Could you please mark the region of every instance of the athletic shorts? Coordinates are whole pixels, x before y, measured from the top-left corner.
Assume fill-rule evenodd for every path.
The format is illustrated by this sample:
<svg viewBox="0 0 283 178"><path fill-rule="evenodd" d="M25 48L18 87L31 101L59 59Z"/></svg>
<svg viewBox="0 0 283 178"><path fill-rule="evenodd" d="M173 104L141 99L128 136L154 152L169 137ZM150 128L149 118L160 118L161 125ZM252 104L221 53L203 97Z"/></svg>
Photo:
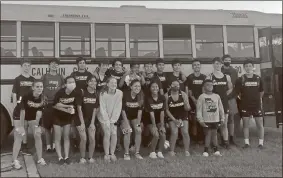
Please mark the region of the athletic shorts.
<svg viewBox="0 0 283 178"><path fill-rule="evenodd" d="M42 117L43 123L43 127L46 129L50 130L53 126L53 118L54 120L53 112L54 108L53 110L53 104L50 104L46 105L43 111L43 119Z"/></svg>
<svg viewBox="0 0 283 178"><path fill-rule="evenodd" d="M229 107L228 100L223 100L222 98L221 102L222 101L224 112L225 114L229 114Z"/></svg>
<svg viewBox="0 0 283 178"><path fill-rule="evenodd" d="M150 116L150 114L148 113L143 112L142 118L141 121L145 126L147 126L151 124L152 124ZM155 118L156 125L157 124L161 123L160 122L160 119L159 118Z"/></svg>
<svg viewBox="0 0 283 178"><path fill-rule="evenodd" d="M233 115L238 113L238 108L237 103L235 98L231 98L233 99L228 100L229 111L230 112L228 113Z"/></svg>
<svg viewBox="0 0 283 178"><path fill-rule="evenodd" d="M79 116L74 116L74 122L75 126L80 126L81 124L81 120L80 122ZM92 118L86 118L87 119L84 119L86 129L87 128L89 128L91 121Z"/></svg>
<svg viewBox="0 0 283 178"><path fill-rule="evenodd" d="M76 116L71 115L71 116L67 118L63 118L55 114L54 113L53 125L57 125L61 127L66 126L64 125L69 125L69 124L71 125L74 119L74 117L78 117Z"/></svg>
<svg viewBox="0 0 283 178"><path fill-rule="evenodd" d="M219 128L219 124L221 123L218 122L215 122L211 123L204 123L209 127L207 128L214 129L218 129Z"/></svg>
<svg viewBox="0 0 283 178"><path fill-rule="evenodd" d="M21 105L17 104L13 111L13 119L16 120L20 120L20 106Z"/></svg>
<svg viewBox="0 0 283 178"><path fill-rule="evenodd" d="M242 108L241 111L241 116L244 117L251 117L249 116L257 117L261 117L263 116L262 109L259 107L252 107L248 108Z"/></svg>
<svg viewBox="0 0 283 178"><path fill-rule="evenodd" d="M188 121L188 117L184 117L182 118L176 118L177 120L181 119L183 121ZM172 121L169 117L168 120L168 122L171 122Z"/></svg>

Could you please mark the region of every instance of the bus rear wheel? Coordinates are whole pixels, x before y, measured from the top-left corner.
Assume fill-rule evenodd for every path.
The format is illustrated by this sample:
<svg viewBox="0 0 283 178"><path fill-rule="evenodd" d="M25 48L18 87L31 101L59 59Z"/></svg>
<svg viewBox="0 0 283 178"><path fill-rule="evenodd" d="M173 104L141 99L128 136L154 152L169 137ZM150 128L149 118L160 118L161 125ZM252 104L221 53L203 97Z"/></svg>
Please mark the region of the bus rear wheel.
<svg viewBox="0 0 283 178"><path fill-rule="evenodd" d="M0 147L2 148L2 147L7 139L7 138L12 130L12 126L10 121L8 117L5 114L3 109L1 107L1 143Z"/></svg>

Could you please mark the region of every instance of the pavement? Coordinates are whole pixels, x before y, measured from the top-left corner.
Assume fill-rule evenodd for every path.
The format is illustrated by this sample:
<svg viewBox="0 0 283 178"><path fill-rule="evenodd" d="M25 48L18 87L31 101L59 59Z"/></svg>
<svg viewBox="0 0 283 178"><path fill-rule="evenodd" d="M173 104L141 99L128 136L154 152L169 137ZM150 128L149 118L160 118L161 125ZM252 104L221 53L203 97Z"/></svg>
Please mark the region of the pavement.
<svg viewBox="0 0 283 178"><path fill-rule="evenodd" d="M40 177L38 173L37 169L33 156L29 155L24 155L20 154L18 158L18 159L23 167L19 170L14 169L11 165L12 159L12 154L10 153L5 153L1 154L1 177L27 177L25 178L32 177Z"/></svg>

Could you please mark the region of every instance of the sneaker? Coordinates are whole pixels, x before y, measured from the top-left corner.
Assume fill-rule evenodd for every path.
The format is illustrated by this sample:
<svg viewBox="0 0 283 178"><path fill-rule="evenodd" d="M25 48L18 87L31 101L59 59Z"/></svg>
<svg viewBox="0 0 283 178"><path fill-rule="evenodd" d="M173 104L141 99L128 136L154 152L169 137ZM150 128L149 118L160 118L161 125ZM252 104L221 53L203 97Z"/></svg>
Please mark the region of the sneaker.
<svg viewBox="0 0 283 178"><path fill-rule="evenodd" d="M143 157L139 154L141 153L135 153L135 157L138 159L143 159Z"/></svg>
<svg viewBox="0 0 283 178"><path fill-rule="evenodd" d="M128 154L124 154L124 160L130 160L130 155Z"/></svg>
<svg viewBox="0 0 283 178"><path fill-rule="evenodd" d="M209 155L208 152L203 152L203 156L206 157L210 156Z"/></svg>
<svg viewBox="0 0 283 178"><path fill-rule="evenodd" d="M104 155L104 159L106 162L110 162L110 155Z"/></svg>
<svg viewBox="0 0 283 178"><path fill-rule="evenodd" d="M225 142L227 143L224 143L223 147L226 149L230 149L229 143Z"/></svg>
<svg viewBox="0 0 283 178"><path fill-rule="evenodd" d="M259 149L263 149L264 148L262 144L259 144L258 147Z"/></svg>
<svg viewBox="0 0 283 178"><path fill-rule="evenodd" d="M190 152L189 151L185 151L185 155L186 157L190 156Z"/></svg>
<svg viewBox="0 0 283 178"><path fill-rule="evenodd" d="M150 158L155 159L157 158L157 156L156 152L151 152L149 155Z"/></svg>
<svg viewBox="0 0 283 178"><path fill-rule="evenodd" d="M158 152L157 155L158 158L163 158L164 160L164 157L162 153L163 152Z"/></svg>
<svg viewBox="0 0 283 178"><path fill-rule="evenodd" d="M59 165L63 165L65 162L66 161L62 158L60 158L58 162Z"/></svg>
<svg viewBox="0 0 283 178"><path fill-rule="evenodd" d="M18 170L22 168L22 167L19 161L18 160L15 160L12 162L12 166L16 169Z"/></svg>
<svg viewBox="0 0 283 178"><path fill-rule="evenodd" d="M117 157L113 154L114 155L110 155L110 160L114 162L117 161Z"/></svg>
<svg viewBox="0 0 283 178"><path fill-rule="evenodd" d="M92 158L91 158L87 161L90 163L94 163L96 161Z"/></svg>
<svg viewBox="0 0 283 178"><path fill-rule="evenodd" d="M87 162L85 158L81 158L79 163L81 164L85 164Z"/></svg>
<svg viewBox="0 0 283 178"><path fill-rule="evenodd" d="M70 163L71 165L71 161L70 158L65 158L65 163L69 165Z"/></svg>
<svg viewBox="0 0 283 178"><path fill-rule="evenodd" d="M222 156L219 151L217 151L213 154L216 156Z"/></svg>
<svg viewBox="0 0 283 178"><path fill-rule="evenodd" d="M55 146L52 150L53 153L57 152L56 151Z"/></svg>
<svg viewBox="0 0 283 178"><path fill-rule="evenodd" d="M46 165L47 165L44 159L42 157L40 160L39 159L37 163L43 166Z"/></svg>
<svg viewBox="0 0 283 178"><path fill-rule="evenodd" d="M250 148L250 145L249 144L245 144L243 148L245 149Z"/></svg>
<svg viewBox="0 0 283 178"><path fill-rule="evenodd" d="M171 156L175 156L177 154L173 151L170 151L169 154Z"/></svg>

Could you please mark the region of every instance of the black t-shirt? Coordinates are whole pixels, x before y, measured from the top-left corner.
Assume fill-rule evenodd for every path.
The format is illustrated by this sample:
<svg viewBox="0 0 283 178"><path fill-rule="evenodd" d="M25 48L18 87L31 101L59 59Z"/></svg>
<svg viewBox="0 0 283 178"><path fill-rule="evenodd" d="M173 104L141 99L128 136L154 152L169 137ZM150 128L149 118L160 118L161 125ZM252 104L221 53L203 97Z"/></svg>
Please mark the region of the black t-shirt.
<svg viewBox="0 0 283 178"><path fill-rule="evenodd" d="M169 89L168 94L168 105L170 113L176 118L174 119L181 119L183 120L188 118L188 112L185 110L184 105L185 104L184 101L182 94L181 90L180 92L179 90L179 96L177 101L174 101L171 94L171 92Z"/></svg>
<svg viewBox="0 0 283 178"><path fill-rule="evenodd" d="M20 104L20 106L21 110L25 110L25 120L35 120L36 118L36 112L38 111L42 111L42 110L44 106L44 101L42 95L41 95L37 98L36 99L33 95L33 92L30 92L26 95L24 95Z"/></svg>
<svg viewBox="0 0 283 178"><path fill-rule="evenodd" d="M22 97L27 94L31 91L31 87L35 79L35 78L31 76L28 78L24 77L23 75L19 75L19 76L15 78L13 86L12 93L15 93L17 97L17 100L19 100L20 96Z"/></svg>
<svg viewBox="0 0 283 178"><path fill-rule="evenodd" d="M71 74L71 77L72 75L75 79L76 83L76 90L83 89L84 89L88 86L87 85L86 81L89 76L92 76L92 74L86 70L84 71L86 72L82 72L76 71Z"/></svg>
<svg viewBox="0 0 283 178"><path fill-rule="evenodd" d="M197 100L198 98L202 93L202 84L203 82L206 78L207 77L203 74L199 74L201 75L197 77L193 74L195 73L190 74L187 78L186 83L186 87L187 85L188 89L192 91L192 94Z"/></svg>
<svg viewBox="0 0 283 178"><path fill-rule="evenodd" d="M172 81L177 80L179 81L180 85L180 90L185 92L185 85L183 81L182 82L182 77L180 73L178 77L177 78L174 74L173 76L173 72L172 72L167 74L167 79L166 77L167 81L167 88L170 88Z"/></svg>
<svg viewBox="0 0 283 178"><path fill-rule="evenodd" d="M144 119L147 119L146 123L147 122L151 123L150 114L150 112L154 112L155 117L155 121L156 123L160 123L160 113L165 110L165 98L164 96L159 94L157 100L154 100L152 96L147 96L145 99L145 108Z"/></svg>
<svg viewBox="0 0 283 178"><path fill-rule="evenodd" d="M117 79L117 83L119 86L119 83L124 74L124 72L121 72L119 73L113 69L109 69L109 71L108 69L106 73L108 77L109 76L110 76Z"/></svg>
<svg viewBox="0 0 283 178"><path fill-rule="evenodd" d="M162 88L165 94L167 91L167 87L168 87L165 73L160 74L160 73L155 72L154 74L155 78L157 78L161 83Z"/></svg>
<svg viewBox="0 0 283 178"><path fill-rule="evenodd" d="M55 105L60 102L61 103L67 105L73 105L75 109L75 114L77 114L77 106L82 104L82 97L81 92L79 92L75 90L72 91L69 95L65 93L66 88L61 88L56 94L54 100L53 105ZM73 115L59 110L55 109L55 114L59 117L63 119L67 119L71 117Z"/></svg>
<svg viewBox="0 0 283 178"><path fill-rule="evenodd" d="M99 91L105 86L108 78L109 77L105 74L103 79L101 80L100 76L99 75L100 74L96 74L98 75L97 82L97 85L96 90Z"/></svg>
<svg viewBox="0 0 283 178"><path fill-rule="evenodd" d="M128 119L131 120L136 119L138 115L138 111L143 109L143 104L140 105L139 101L138 103L138 96L137 96L133 99L131 95L131 91L125 91L123 95L122 110L124 110L126 113Z"/></svg>
<svg viewBox="0 0 283 178"><path fill-rule="evenodd" d="M228 105L228 98L227 94L228 88L228 83L226 74L221 78L216 78L212 73L211 78L213 82L213 92L219 95L221 99L223 105Z"/></svg>
<svg viewBox="0 0 283 178"><path fill-rule="evenodd" d="M90 119L88 120L92 119L93 112L94 108L98 108L99 106L99 102L98 97L96 92L92 93L90 93L86 88L83 93L82 106L82 110L84 119Z"/></svg>
<svg viewBox="0 0 283 178"><path fill-rule="evenodd" d="M236 82L235 88L236 92L240 94L241 100L241 108L260 108L261 104L260 92L263 92L263 83L261 78L260 77L260 76L254 74L252 78L248 78L245 74L243 76L238 78ZM244 79L241 78L244 77Z"/></svg>

